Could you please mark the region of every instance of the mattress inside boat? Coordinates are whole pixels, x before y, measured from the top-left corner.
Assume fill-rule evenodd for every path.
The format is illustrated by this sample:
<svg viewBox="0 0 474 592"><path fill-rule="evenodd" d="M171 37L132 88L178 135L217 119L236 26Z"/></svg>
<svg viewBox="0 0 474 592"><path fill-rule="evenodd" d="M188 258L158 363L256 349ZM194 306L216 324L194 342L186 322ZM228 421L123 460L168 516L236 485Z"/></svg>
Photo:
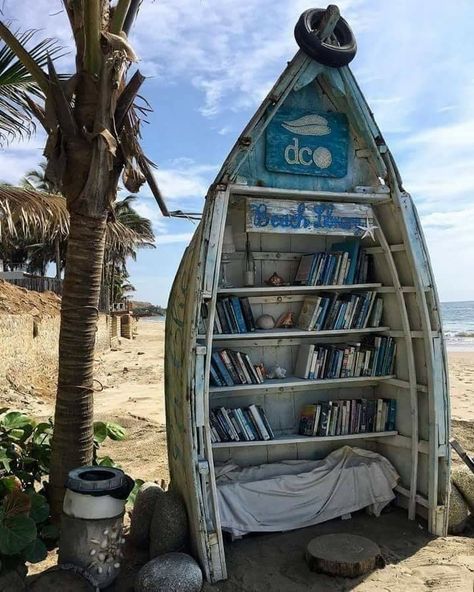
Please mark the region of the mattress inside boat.
<svg viewBox="0 0 474 592"><path fill-rule="evenodd" d="M322 460L291 460L246 467L240 467L231 463L216 465L217 494L222 529L237 537L252 532L286 531L313 525L365 508L378 517L381 511L395 496L393 489L397 484L399 477L392 464L384 457L371 451L345 446L334 451Z"/></svg>

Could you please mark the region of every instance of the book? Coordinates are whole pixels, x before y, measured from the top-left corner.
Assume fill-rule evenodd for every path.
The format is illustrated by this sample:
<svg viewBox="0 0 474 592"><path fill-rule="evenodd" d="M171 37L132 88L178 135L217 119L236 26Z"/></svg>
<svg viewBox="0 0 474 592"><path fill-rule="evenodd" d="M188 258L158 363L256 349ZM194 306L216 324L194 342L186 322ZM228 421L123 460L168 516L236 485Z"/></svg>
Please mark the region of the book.
<svg viewBox="0 0 474 592"><path fill-rule="evenodd" d="M353 239L338 243L334 243L331 247L331 251L342 252L348 254L348 262L344 278L342 283L347 284L353 284L355 280L357 267L358 257L360 246L360 239Z"/></svg>
<svg viewBox="0 0 474 592"><path fill-rule="evenodd" d="M218 352L213 352L211 358L212 363L214 363L214 368L222 378L222 379L227 386L233 386L235 383L231 375L227 369Z"/></svg>
<svg viewBox="0 0 474 592"><path fill-rule="evenodd" d="M312 331L315 324L319 307L321 300L321 296L307 296L305 298L297 320L297 327L303 330Z"/></svg>
<svg viewBox="0 0 474 592"><path fill-rule="evenodd" d="M248 409L254 420L257 426L261 439L266 440L271 440L270 436L262 419L259 411L255 404L253 404L248 407Z"/></svg>
<svg viewBox="0 0 474 592"><path fill-rule="evenodd" d="M227 366L227 358L236 373L237 373L237 383L246 384L249 382L252 383L249 376L249 381L247 381L247 376L238 357L238 352L228 349L230 350L224 350L221 352L221 356L226 364Z"/></svg>
<svg viewBox="0 0 474 592"><path fill-rule="evenodd" d="M239 375L232 362L231 358L226 350L220 350L218 353L228 372L232 379L234 385L236 384L240 384L241 380Z"/></svg>
<svg viewBox="0 0 474 592"><path fill-rule="evenodd" d="M243 297L239 299L242 311L248 331L251 332L255 331L256 327L254 318L251 306L248 297Z"/></svg>
<svg viewBox="0 0 474 592"><path fill-rule="evenodd" d="M317 405L313 404L310 404L303 407L300 413L299 428L298 432L299 434L308 436L313 435L314 431Z"/></svg>
<svg viewBox="0 0 474 592"><path fill-rule="evenodd" d="M376 297L375 300L370 317L368 321L368 327L379 327L381 324L383 308L383 299L380 297Z"/></svg>
<svg viewBox="0 0 474 592"><path fill-rule="evenodd" d="M314 257L314 254L308 254L301 257L294 281L293 283L296 285L308 285L308 280L309 280L312 269Z"/></svg>
<svg viewBox="0 0 474 592"><path fill-rule="evenodd" d="M245 320L241 305L240 299L232 295L229 300L232 307L239 333L244 333L248 332L247 326Z"/></svg>
<svg viewBox="0 0 474 592"><path fill-rule="evenodd" d="M388 431L394 431L396 428L396 411L397 401L394 399L390 399L388 405L388 412L387 423L385 429Z"/></svg>
<svg viewBox="0 0 474 592"><path fill-rule="evenodd" d="M312 344L306 345L304 344L299 346L296 364L294 373L296 377L304 378L308 378L311 366L312 360L312 356L316 345Z"/></svg>

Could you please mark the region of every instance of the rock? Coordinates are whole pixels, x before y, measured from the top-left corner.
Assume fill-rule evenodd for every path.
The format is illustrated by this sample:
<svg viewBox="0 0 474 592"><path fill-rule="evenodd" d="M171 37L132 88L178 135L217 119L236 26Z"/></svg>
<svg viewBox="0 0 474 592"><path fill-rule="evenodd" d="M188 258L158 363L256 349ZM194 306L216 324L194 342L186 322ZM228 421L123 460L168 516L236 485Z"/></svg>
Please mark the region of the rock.
<svg viewBox="0 0 474 592"><path fill-rule="evenodd" d="M460 534L464 530L469 513L468 507L463 497L455 485L451 482L451 489L449 511L448 532L451 534Z"/></svg>
<svg viewBox="0 0 474 592"><path fill-rule="evenodd" d="M471 511L474 515L474 475L466 465L452 470L451 475L452 481L460 492Z"/></svg>
<svg viewBox="0 0 474 592"><path fill-rule="evenodd" d="M180 495L170 490L159 493L156 503L150 528L150 558L154 558L160 555L167 553L185 550L188 538L188 523L186 509L183 501Z"/></svg>
<svg viewBox="0 0 474 592"><path fill-rule="evenodd" d="M0 577L0 592L23 592L26 590L25 577L26 573L21 573L17 570L12 570L1 574Z"/></svg>
<svg viewBox="0 0 474 592"><path fill-rule="evenodd" d="M50 592L54 591L69 592L99 592L99 588L91 576L79 568L71 565L57 566L50 569L35 577L28 586L28 592Z"/></svg>
<svg viewBox="0 0 474 592"><path fill-rule="evenodd" d="M146 482L140 488L137 494L134 505L131 520L129 539L132 544L139 548L149 548L150 542L150 527L152 520L155 507L157 504L160 493L163 493L162 488L153 482Z"/></svg>
<svg viewBox="0 0 474 592"><path fill-rule="evenodd" d="M140 570L135 583L135 592L198 592L202 589L203 579L201 569L193 558L183 553L169 553L153 559L149 562Z"/></svg>

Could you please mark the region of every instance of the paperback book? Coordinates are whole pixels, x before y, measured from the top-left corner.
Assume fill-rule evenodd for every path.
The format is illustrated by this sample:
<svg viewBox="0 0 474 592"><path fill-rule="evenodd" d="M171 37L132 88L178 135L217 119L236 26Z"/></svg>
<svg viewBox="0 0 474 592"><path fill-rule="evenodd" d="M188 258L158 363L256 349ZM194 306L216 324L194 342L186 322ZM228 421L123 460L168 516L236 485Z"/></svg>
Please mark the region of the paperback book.
<svg viewBox="0 0 474 592"><path fill-rule="evenodd" d="M294 372L296 377L307 379L331 379L370 376L385 376L393 373L396 350L396 345L393 337L377 336L365 339L361 342L340 344L304 344L299 347Z"/></svg>
<svg viewBox="0 0 474 592"><path fill-rule="evenodd" d="M377 399L357 399L324 401L306 405L301 409L298 434L306 436L333 436L391 431L396 431L396 399Z"/></svg>
<svg viewBox="0 0 474 592"><path fill-rule="evenodd" d="M210 414L210 423L211 439L212 443L225 442L258 441L265 441L274 439L274 434L264 410L261 406L253 404L247 407L242 407L233 409L222 407L211 409Z"/></svg>
<svg viewBox="0 0 474 592"><path fill-rule="evenodd" d="M260 384L264 382L264 378L265 372L262 364L253 365L248 354L229 349L215 350L211 355L210 378L210 383L214 386L232 386L240 384Z"/></svg>

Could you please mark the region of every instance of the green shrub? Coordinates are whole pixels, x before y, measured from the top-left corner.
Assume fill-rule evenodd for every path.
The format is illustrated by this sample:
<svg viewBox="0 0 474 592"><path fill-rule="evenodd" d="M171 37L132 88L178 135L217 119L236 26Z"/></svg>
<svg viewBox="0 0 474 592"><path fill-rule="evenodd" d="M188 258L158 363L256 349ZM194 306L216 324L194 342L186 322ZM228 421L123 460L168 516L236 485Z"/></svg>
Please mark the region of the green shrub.
<svg viewBox="0 0 474 592"><path fill-rule="evenodd" d="M41 561L46 557L48 548L54 548L58 535L57 527L50 522L50 512L46 497L47 481L43 481L49 474L53 428L53 420L38 423L33 419L20 412L7 409L0 409L0 573L27 561L33 563ZM117 466L110 457L99 458L98 454L101 444L108 438L115 440L122 440L126 438L125 430L119 425L111 422L94 422L94 453L93 464L112 466Z"/></svg>

